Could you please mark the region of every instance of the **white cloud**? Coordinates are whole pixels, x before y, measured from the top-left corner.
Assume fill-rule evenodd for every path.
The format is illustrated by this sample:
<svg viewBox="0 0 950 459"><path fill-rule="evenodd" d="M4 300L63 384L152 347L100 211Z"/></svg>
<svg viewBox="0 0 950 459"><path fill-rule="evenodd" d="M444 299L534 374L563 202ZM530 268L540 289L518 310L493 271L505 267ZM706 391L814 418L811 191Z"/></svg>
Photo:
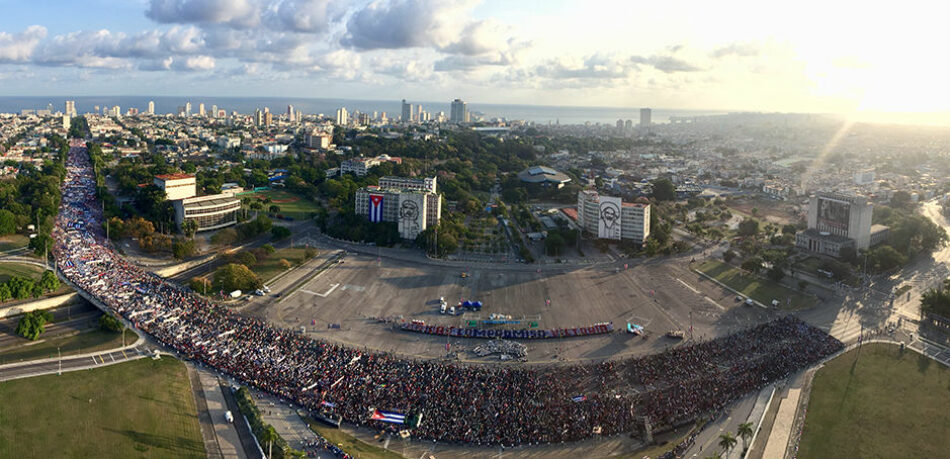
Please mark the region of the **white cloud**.
<svg viewBox="0 0 950 459"><path fill-rule="evenodd" d="M22 32L15 34L11 34L4 32L0 32L0 62L20 62L27 61L32 55L34 50L41 40L46 37L47 31L45 27L34 25L28 27Z"/></svg>
<svg viewBox="0 0 950 459"><path fill-rule="evenodd" d="M171 64L172 68L179 70L190 71L196 71L211 70L215 68L215 58L208 56L191 56L181 59L175 59Z"/></svg>
<svg viewBox="0 0 950 459"><path fill-rule="evenodd" d="M260 7L248 0L151 0L145 14L149 18L161 23L194 23L225 24L238 28L248 28L256 26L260 21Z"/></svg>

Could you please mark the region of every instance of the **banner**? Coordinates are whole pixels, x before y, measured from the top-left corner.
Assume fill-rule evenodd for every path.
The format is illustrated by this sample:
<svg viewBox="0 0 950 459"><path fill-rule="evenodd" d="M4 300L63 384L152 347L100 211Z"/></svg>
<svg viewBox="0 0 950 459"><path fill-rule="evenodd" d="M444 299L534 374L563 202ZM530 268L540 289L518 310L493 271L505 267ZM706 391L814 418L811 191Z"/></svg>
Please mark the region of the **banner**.
<svg viewBox="0 0 950 459"><path fill-rule="evenodd" d="M385 422L397 424L405 424L405 420L406 416L404 414L393 412L388 411L374 410L374 412L370 419Z"/></svg>
<svg viewBox="0 0 950 459"><path fill-rule="evenodd" d="M383 195L369 194L369 222L383 222Z"/></svg>
<svg viewBox="0 0 950 459"><path fill-rule="evenodd" d="M620 240L621 238L621 213L622 201L620 197L600 196L599 218L598 225L598 238Z"/></svg>
<svg viewBox="0 0 950 459"><path fill-rule="evenodd" d="M461 328L452 326L428 325L420 321L414 321L400 324L399 328L404 331L414 332L431 335L465 338L472 338L491 339L495 338L508 339L544 339L589 336L612 333L614 329L612 322L604 322L585 327L552 329L495 329Z"/></svg>

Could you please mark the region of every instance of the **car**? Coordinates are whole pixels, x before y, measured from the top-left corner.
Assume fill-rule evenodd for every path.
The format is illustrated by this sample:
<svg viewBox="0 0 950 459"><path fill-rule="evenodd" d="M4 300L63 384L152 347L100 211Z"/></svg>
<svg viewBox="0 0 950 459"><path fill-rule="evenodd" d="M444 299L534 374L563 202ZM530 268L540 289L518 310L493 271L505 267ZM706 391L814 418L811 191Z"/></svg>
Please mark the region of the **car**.
<svg viewBox="0 0 950 459"><path fill-rule="evenodd" d="M737 295L735 301L737 302L741 302L743 301L743 297L741 295Z"/></svg>
<svg viewBox="0 0 950 459"><path fill-rule="evenodd" d="M225 420L229 423L233 423L234 420L233 415L231 411L226 411L225 416Z"/></svg>
<svg viewBox="0 0 950 459"><path fill-rule="evenodd" d="M265 294L264 290L258 289L253 293L258 296L264 296Z"/></svg>
<svg viewBox="0 0 950 459"><path fill-rule="evenodd" d="M753 306L755 304L753 300L751 298L747 298L745 301L745 305L749 306Z"/></svg>
<svg viewBox="0 0 950 459"><path fill-rule="evenodd" d="M447 310L447 304L443 302L440 306L440 314L446 314Z"/></svg>
<svg viewBox="0 0 950 459"><path fill-rule="evenodd" d="M282 295L282 293L278 293L274 294L274 297L281 297Z"/></svg>
<svg viewBox="0 0 950 459"><path fill-rule="evenodd" d="M462 278L467 278L469 276L467 272L462 272L460 276Z"/></svg>
<svg viewBox="0 0 950 459"><path fill-rule="evenodd" d="M271 291L271 290L268 286L264 285L262 289L265 293L270 293Z"/></svg>

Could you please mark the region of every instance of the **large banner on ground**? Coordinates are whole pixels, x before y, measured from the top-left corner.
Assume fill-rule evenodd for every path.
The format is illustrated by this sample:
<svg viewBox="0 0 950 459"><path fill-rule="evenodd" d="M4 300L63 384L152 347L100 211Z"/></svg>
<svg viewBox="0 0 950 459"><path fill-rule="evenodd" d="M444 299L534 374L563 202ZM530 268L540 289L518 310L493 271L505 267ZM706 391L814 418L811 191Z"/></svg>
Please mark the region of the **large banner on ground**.
<svg viewBox="0 0 950 459"><path fill-rule="evenodd" d="M464 338L475 338L490 339L494 338L511 339L544 339L591 336L611 333L614 329L612 322L605 322L583 327L550 329L492 329L464 328L449 326L428 325L416 321L401 324L400 328L405 331L442 336L448 336Z"/></svg>
<svg viewBox="0 0 950 459"><path fill-rule="evenodd" d="M622 201L620 197L600 196L599 218L598 227L598 238L620 240L621 238L621 211Z"/></svg>

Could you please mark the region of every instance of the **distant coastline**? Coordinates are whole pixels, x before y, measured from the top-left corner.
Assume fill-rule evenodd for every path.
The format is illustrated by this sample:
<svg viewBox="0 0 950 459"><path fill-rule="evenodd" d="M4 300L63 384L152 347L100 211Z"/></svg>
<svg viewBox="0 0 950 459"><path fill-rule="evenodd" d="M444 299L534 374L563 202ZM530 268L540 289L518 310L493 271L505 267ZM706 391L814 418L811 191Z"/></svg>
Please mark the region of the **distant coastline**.
<svg viewBox="0 0 950 459"><path fill-rule="evenodd" d="M282 97L213 97L195 96L191 97L105 96L0 96L0 113L18 113L26 109L44 109L52 103L54 111L63 111L65 100L74 100L79 113L92 112L95 106L119 106L124 113L131 106L144 112L150 100L155 102L156 114L177 113L177 108L188 102L192 103L194 113L198 112L198 104L204 103L208 111L215 104L221 109L248 114L259 108L267 107L275 114L286 113L287 105L291 105L307 114L323 114L332 116L339 107L346 107L350 112L357 111L369 113L385 111L390 118L399 116L401 109L401 100L326 99ZM614 125L618 119L632 120L635 125L639 120L639 107L586 107L507 104L484 104L469 102L469 110L483 113L487 119L502 118L513 120L525 120L543 124L582 124L586 123ZM671 116L706 116L728 113L723 110L686 110L653 108L652 119L654 123L666 123ZM421 104L425 110L436 113L440 111L449 113L449 101L434 102L406 100L417 105Z"/></svg>

